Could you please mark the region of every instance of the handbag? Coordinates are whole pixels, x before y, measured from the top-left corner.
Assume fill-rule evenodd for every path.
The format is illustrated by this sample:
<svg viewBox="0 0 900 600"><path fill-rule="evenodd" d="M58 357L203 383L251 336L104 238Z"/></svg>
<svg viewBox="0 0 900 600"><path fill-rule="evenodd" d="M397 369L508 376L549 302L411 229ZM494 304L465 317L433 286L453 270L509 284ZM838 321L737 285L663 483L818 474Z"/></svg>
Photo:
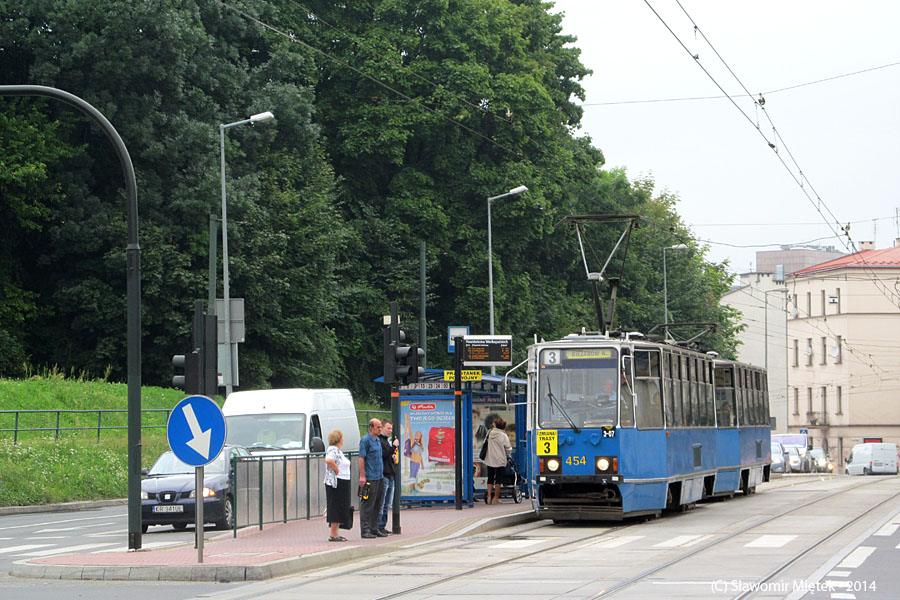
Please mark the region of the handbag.
<svg viewBox="0 0 900 600"><path fill-rule="evenodd" d="M353 530L354 514L354 507L351 505L349 508L349 516L347 521L340 523L339 526L340 529L349 530Z"/></svg>
<svg viewBox="0 0 900 600"><path fill-rule="evenodd" d="M481 448L479 455L480 460L483 461L486 459L487 452L488 448L488 438L486 437Z"/></svg>

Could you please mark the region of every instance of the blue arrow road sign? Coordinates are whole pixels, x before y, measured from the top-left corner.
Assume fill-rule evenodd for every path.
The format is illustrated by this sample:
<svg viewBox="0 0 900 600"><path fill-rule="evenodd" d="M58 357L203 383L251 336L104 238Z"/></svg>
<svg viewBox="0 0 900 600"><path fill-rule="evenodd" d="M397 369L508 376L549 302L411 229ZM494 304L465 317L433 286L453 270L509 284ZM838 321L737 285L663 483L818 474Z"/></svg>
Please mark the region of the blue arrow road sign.
<svg viewBox="0 0 900 600"><path fill-rule="evenodd" d="M178 459L190 466L198 467L207 465L215 459L223 449L226 435L226 426L224 416L218 405L212 400L204 396L195 395L187 397L178 403L169 416L167 427L167 438L171 449Z"/></svg>

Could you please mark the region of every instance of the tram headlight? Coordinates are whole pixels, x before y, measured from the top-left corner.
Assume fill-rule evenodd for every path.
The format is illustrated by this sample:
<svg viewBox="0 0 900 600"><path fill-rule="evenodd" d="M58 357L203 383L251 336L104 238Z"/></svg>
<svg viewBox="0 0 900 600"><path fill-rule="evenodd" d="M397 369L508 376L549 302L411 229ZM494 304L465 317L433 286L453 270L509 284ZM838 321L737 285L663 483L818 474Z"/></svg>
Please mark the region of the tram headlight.
<svg viewBox="0 0 900 600"><path fill-rule="evenodd" d="M557 458L551 458L546 461L547 470L550 472L558 472L561 466L561 461Z"/></svg>
<svg viewBox="0 0 900 600"><path fill-rule="evenodd" d="M617 473L618 469L618 461L617 457L602 456L595 458L595 468L597 474L602 474Z"/></svg>

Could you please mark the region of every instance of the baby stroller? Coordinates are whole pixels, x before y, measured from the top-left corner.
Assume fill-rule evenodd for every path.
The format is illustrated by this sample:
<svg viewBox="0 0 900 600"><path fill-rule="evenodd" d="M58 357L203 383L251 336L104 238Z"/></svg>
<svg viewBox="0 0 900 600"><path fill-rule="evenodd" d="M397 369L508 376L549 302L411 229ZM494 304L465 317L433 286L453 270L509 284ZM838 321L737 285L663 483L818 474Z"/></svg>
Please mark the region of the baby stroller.
<svg viewBox="0 0 900 600"><path fill-rule="evenodd" d="M501 492L501 497L511 497L516 504L521 503L523 496L521 485L523 481L521 476L518 470L514 459L510 456L507 460L507 464L500 474ZM482 498L487 502L487 491Z"/></svg>

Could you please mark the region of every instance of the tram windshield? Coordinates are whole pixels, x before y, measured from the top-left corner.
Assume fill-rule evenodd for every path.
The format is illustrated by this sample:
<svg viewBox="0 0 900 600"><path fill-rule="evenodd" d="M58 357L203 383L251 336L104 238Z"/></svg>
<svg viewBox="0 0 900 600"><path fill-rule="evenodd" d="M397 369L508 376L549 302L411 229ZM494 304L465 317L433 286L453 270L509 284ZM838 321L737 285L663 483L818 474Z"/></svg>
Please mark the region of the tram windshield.
<svg viewBox="0 0 900 600"><path fill-rule="evenodd" d="M619 370L618 351L614 348L547 349L541 349L539 360L538 389L538 405L540 426L546 428L598 428L616 425L619 387Z"/></svg>

